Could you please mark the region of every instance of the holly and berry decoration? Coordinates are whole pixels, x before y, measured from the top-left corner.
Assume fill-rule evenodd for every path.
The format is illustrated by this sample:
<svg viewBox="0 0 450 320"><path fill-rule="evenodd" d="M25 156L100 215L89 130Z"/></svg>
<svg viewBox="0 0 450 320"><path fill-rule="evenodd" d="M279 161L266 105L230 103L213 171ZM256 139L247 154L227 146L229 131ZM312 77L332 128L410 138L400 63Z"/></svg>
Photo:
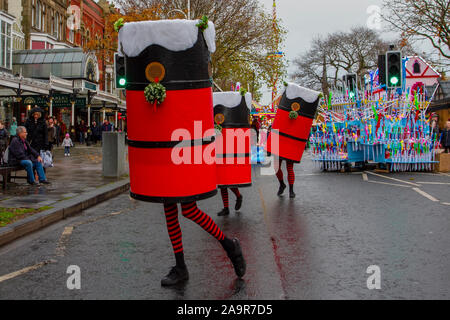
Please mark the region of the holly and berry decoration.
<svg viewBox="0 0 450 320"><path fill-rule="evenodd" d="M202 32L206 30L208 27L208 17L204 15L199 21L196 25Z"/></svg>
<svg viewBox="0 0 450 320"><path fill-rule="evenodd" d="M151 83L144 89L144 94L146 101L150 103L151 104L159 104L163 103L166 97L166 89L162 84L158 83Z"/></svg>

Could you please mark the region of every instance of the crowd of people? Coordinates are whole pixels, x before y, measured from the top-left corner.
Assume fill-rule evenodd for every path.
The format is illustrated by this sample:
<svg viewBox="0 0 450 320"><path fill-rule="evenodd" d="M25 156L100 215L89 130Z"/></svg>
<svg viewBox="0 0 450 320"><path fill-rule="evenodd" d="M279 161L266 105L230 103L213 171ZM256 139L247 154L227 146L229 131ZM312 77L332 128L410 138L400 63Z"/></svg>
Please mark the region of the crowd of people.
<svg viewBox="0 0 450 320"><path fill-rule="evenodd" d="M81 144L96 144L102 140L102 133L105 131L114 131L114 127L106 118L100 127L94 120L89 127L83 119L73 128L69 128L61 121L51 116L45 117L44 111L36 105L29 113L29 117L23 126L19 126L14 116L7 129L4 122L0 120L0 161L2 166L13 166L22 165L27 172L27 180L29 184L33 185L41 183L48 184L43 165L43 160L40 153L48 151L52 152L53 148L61 146L65 147L65 156L70 156L70 147L74 146L73 140ZM35 180L39 179L39 183Z"/></svg>

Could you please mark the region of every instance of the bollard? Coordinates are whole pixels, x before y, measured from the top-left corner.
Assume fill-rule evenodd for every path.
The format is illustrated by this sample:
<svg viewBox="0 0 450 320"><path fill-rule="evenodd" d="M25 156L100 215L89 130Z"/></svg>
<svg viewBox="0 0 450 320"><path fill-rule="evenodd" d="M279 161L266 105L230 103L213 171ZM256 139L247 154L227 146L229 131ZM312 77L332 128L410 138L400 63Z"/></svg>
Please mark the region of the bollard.
<svg viewBox="0 0 450 320"><path fill-rule="evenodd" d="M104 177L120 177L126 173L126 161L125 132L103 132L102 137L102 171Z"/></svg>

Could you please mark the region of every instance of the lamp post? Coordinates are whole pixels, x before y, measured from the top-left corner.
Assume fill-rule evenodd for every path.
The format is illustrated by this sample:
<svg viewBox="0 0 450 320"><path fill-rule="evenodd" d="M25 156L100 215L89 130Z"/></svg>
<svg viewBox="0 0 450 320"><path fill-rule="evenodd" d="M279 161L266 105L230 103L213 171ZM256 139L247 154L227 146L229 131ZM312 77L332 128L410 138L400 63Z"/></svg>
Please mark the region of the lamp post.
<svg viewBox="0 0 450 320"><path fill-rule="evenodd" d="M190 0L188 0L187 4L188 2L187 7L188 5L188 14L187 17L189 21L191 19L190 14Z"/></svg>
<svg viewBox="0 0 450 320"><path fill-rule="evenodd" d="M167 15L169 15L173 12L178 12L183 14L187 20L190 20L191 19L190 10L190 0L188 0L187 3L187 16L185 12L179 9L174 9L168 12Z"/></svg>

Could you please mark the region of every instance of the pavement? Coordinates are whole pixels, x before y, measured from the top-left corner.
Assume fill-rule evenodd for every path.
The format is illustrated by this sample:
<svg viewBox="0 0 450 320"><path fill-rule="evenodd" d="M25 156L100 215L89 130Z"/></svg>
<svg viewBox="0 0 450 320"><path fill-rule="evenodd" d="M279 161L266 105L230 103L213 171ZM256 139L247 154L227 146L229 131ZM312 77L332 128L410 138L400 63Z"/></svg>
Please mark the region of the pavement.
<svg viewBox="0 0 450 320"><path fill-rule="evenodd" d="M51 183L51 185L29 186L24 179L11 180L14 182L8 184L7 190L0 190L0 207L29 208L39 208L47 206L52 206L60 201L69 199L77 196L83 193L94 190L100 187L120 180L120 178L106 178L102 177L102 150L100 146L94 147L81 146L77 144L75 148L71 148L71 157L64 157L64 148L54 148L54 167L47 169L47 178ZM17 176L26 176L25 171L18 171Z"/></svg>
<svg viewBox="0 0 450 320"><path fill-rule="evenodd" d="M353 173L320 172L305 155L302 163L294 167L296 175L295 191L297 198L277 197L278 182L274 176L261 175L261 167L253 166L253 186L241 190L245 200L239 213L232 211L229 217L217 217L216 213L222 208L220 195L198 203L200 208L211 215L227 236L240 238L247 263L247 273L243 279L237 279L227 258L217 241L192 222L180 216L186 262L190 272L190 279L186 284L171 288L161 288L160 280L174 263L172 250L161 205L132 200L126 193L0 248L0 299L220 299L244 300L254 299L450 299L450 293L450 216L450 174L413 173L378 174L370 171ZM368 284L371 280L373 265L380 270L380 288L370 290ZM70 289L71 275L74 268L79 271L81 289ZM230 206L234 207L234 195L230 194Z"/></svg>

